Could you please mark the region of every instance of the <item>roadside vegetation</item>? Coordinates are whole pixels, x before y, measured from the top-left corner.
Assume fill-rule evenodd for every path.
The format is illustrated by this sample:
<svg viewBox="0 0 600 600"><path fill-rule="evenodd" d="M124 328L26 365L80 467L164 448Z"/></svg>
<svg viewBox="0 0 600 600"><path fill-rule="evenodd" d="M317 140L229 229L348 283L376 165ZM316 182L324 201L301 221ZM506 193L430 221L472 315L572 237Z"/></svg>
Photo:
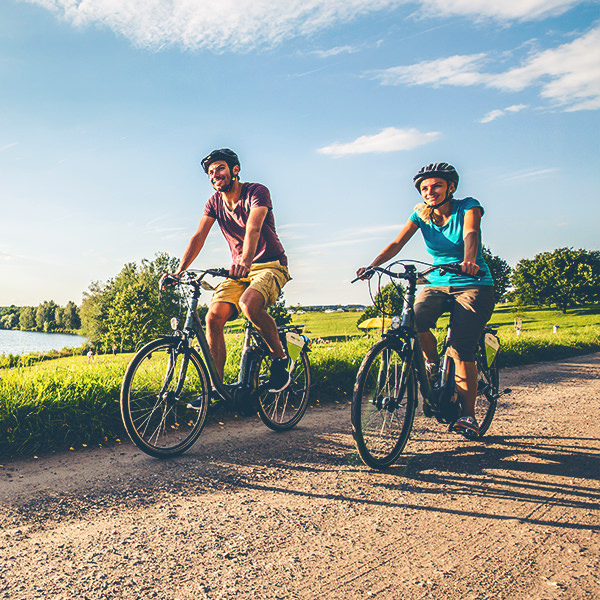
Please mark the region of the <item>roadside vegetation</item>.
<svg viewBox="0 0 600 600"><path fill-rule="evenodd" d="M20 367L0 369L0 457L29 456L57 449L80 449L84 447L118 443L126 437L121 424L119 401L121 381L132 353L114 354L98 354L92 362L85 356L68 356ZM593 304L572 309L566 314L552 308L520 307L515 304L499 304L490 322L498 328L501 341L503 366L519 365L542 360L550 360L600 350L600 305ZM331 397L350 396L356 373L366 351L379 336L380 331L363 332L356 327L360 312L311 312L292 316L293 323L305 323L307 334L314 340L310 357L313 378L312 403L318 403ZM225 379L234 380L241 351L241 334L231 332L227 337L230 350ZM519 318L522 329L518 336L515 330L515 322ZM438 335L443 336L445 322L441 319Z"/></svg>
<svg viewBox="0 0 600 600"><path fill-rule="evenodd" d="M22 357L0 356L0 456L32 455L50 450L118 443L124 435L120 418L119 399L121 382L132 353L148 341L169 330L171 317L184 315L184 302L177 289L159 294L158 283L162 274L175 268L179 261L160 252L155 259L126 264L118 275L110 280L91 284L79 309L70 302L64 309L49 301L37 307L9 307L0 310L0 328L34 328L40 331L77 328L81 319L81 332L90 340L85 349ZM486 248L483 253L495 279L495 295L499 302L490 322L498 328L502 345L501 366L521 365L536 361L549 360L600 350L600 252L562 248L519 261L514 270L502 259ZM385 307L388 314L399 314L403 301L392 284L379 289L373 305L362 312L340 309L321 312L287 313L282 297L270 310L278 324L305 324L305 333L314 340L310 357L312 368L312 402L351 394L356 373L364 355L382 331L358 329L358 324L366 318L377 316L379 307ZM229 359L226 369L226 380L234 380L239 362L244 321L240 319L227 328ZM441 319L437 335L442 338L447 320ZM94 361L83 355L89 347L95 352ZM512 304L501 303L502 298L509 298ZM201 317L208 307L201 306Z"/></svg>

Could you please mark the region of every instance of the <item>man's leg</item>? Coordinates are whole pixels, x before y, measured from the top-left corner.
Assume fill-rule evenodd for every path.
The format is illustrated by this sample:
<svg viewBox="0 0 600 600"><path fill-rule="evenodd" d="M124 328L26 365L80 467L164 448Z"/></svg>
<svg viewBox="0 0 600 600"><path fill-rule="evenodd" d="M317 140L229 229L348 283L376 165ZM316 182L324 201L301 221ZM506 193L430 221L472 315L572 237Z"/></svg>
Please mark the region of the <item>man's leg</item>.
<svg viewBox="0 0 600 600"><path fill-rule="evenodd" d="M437 349L437 341L435 337L431 331L419 332L419 336L423 352L428 362L433 363L438 363L439 359Z"/></svg>
<svg viewBox="0 0 600 600"><path fill-rule="evenodd" d="M254 325L267 344L271 352L274 359L287 357L279 337L276 324L273 318L266 311L264 298L261 293L249 287L242 295L239 301L240 306L244 314Z"/></svg>
<svg viewBox="0 0 600 600"><path fill-rule="evenodd" d="M234 315L234 308L229 302L213 302L210 307L206 317L207 337L208 342L215 364L217 370L222 380L223 377L225 363L226 361L226 348L224 334L224 329L225 323Z"/></svg>

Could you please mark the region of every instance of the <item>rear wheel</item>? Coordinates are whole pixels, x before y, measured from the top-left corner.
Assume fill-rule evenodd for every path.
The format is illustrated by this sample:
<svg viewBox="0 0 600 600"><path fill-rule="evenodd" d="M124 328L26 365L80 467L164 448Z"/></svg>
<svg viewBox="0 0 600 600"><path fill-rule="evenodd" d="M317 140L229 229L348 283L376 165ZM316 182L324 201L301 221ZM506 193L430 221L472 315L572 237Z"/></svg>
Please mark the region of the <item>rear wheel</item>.
<svg viewBox="0 0 600 600"><path fill-rule="evenodd" d="M495 414L497 405L497 396L499 388L499 371L496 357L489 368L485 360L485 356L480 351L477 356L478 383L478 387L475 408L475 416L479 425L479 433L481 437L487 432L491 424Z"/></svg>
<svg viewBox="0 0 600 600"><path fill-rule="evenodd" d="M351 413L353 436L359 453L364 463L373 468L380 469L386 468L396 460L404 448L409 437L414 417L417 402L415 378L410 363L408 351L402 349L405 345L402 340L395 341L383 340L370 349L360 367L355 385Z"/></svg>
<svg viewBox="0 0 600 600"><path fill-rule="evenodd" d="M137 447L149 455L160 458L176 456L188 450L199 437L205 422L210 391L210 382L204 363L196 351L188 347L177 337L167 337L150 342L135 355L127 369L121 389L121 411L124 424L128 434ZM187 408L187 403L198 400L199 410Z"/></svg>
<svg viewBox="0 0 600 600"><path fill-rule="evenodd" d="M259 380L259 401L258 410L260 418L266 426L275 431L285 431L294 427L303 417L308 407L310 386L311 382L310 365L307 354L303 351L290 370L291 380L289 385L280 392L268 392L265 387L270 375L271 359L268 355L264 357L260 367Z"/></svg>

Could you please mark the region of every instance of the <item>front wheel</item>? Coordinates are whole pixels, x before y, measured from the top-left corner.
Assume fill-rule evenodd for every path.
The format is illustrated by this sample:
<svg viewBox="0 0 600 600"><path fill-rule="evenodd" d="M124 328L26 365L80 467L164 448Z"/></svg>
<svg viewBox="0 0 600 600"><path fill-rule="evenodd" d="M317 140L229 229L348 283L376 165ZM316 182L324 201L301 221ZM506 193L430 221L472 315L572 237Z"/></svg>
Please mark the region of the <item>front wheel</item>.
<svg viewBox="0 0 600 600"><path fill-rule="evenodd" d="M286 431L297 425L304 415L308 407L310 386L311 382L310 365L307 354L304 350L290 369L291 380L290 384L280 392L270 392L264 387L269 378L271 360L269 356L265 356L260 366L259 379L259 387L260 391L258 408L259 416L266 426L275 431Z"/></svg>
<svg viewBox="0 0 600 600"><path fill-rule="evenodd" d="M193 445L202 431L206 417L210 391L210 382L204 363L198 353L177 337L164 337L149 343L136 354L127 368L121 391L121 413L127 433L136 446L153 457L162 458L180 455ZM198 400L199 410L188 408L187 403Z"/></svg>
<svg viewBox="0 0 600 600"><path fill-rule="evenodd" d="M410 359L410 351L402 340L394 341L382 340L370 349L360 367L355 385L351 410L352 432L359 453L364 463L372 468L383 469L391 465L398 457L407 443L413 422L417 403L417 395L415 378Z"/></svg>

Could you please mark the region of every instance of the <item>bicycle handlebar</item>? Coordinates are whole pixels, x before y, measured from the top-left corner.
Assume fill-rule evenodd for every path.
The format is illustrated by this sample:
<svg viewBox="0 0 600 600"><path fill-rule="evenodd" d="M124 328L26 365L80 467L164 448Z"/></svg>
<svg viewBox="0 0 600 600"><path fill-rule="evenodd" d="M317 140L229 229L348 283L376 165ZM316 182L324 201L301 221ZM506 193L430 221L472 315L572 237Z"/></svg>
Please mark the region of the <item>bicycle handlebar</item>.
<svg viewBox="0 0 600 600"><path fill-rule="evenodd" d="M424 277L435 270L439 270L442 275L448 272L458 275L463 275L478 280L481 278L476 275L471 275L467 273L463 273L460 263L450 264L429 265L429 268L422 272L418 272L412 264L399 263L404 266L405 272L393 272L388 268L371 266L366 268L362 275L352 280L351 283L364 279L368 279L377 272L393 278L409 280Z"/></svg>
<svg viewBox="0 0 600 600"><path fill-rule="evenodd" d="M221 277L226 278L230 277L229 270L224 268L209 268L209 269L194 271L196 270L188 270L184 271L177 277L166 272L161 278L159 284L159 290L163 290L170 286L174 286L180 283L191 285L193 286L200 283L207 274L216 277Z"/></svg>

